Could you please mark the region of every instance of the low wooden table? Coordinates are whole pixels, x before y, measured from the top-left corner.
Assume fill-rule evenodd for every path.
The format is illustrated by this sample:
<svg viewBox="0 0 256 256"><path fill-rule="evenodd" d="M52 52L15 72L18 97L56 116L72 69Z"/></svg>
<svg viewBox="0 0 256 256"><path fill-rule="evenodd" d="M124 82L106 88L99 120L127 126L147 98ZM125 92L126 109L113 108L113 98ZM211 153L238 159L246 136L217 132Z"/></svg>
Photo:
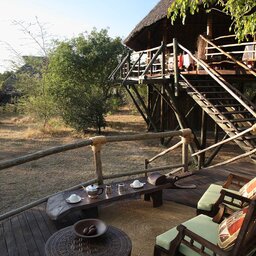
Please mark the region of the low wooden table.
<svg viewBox="0 0 256 256"><path fill-rule="evenodd" d="M145 195L145 200L149 200L152 199L153 203L153 207L157 207L161 206L163 202L162 197L162 190L173 187L173 183L168 183L163 185L155 186L150 184L146 181L146 177L142 177L144 178L139 178L140 181L146 183L143 188L137 189L131 188L130 185L134 180L130 180L114 183L111 184L112 188L112 192L109 196L105 194L105 185L98 186L103 188L104 192L95 199L89 198L83 188L75 190L62 192L49 198L47 204L46 211L51 220L58 220L62 217L71 212L77 210L83 210L93 208L97 210L98 206L106 203L115 201L140 195ZM73 204L67 203L65 199L74 193L78 194L82 199L79 203ZM117 185L124 182L125 186L125 191L119 195Z"/></svg>
<svg viewBox="0 0 256 256"><path fill-rule="evenodd" d="M97 238L89 239L82 239L76 236L73 230L73 226L69 226L58 231L51 236L46 243L45 248L45 252L46 256L81 256L110 256L131 256L132 244L130 238L124 232L119 229L112 226L108 226L107 232L103 235Z"/></svg>

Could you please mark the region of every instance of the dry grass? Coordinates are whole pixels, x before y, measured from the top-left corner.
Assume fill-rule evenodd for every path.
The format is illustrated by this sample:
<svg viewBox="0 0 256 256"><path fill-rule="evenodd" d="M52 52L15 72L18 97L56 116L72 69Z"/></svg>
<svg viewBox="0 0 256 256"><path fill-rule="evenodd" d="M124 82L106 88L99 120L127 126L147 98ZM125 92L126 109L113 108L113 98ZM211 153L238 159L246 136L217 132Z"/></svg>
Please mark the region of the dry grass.
<svg viewBox="0 0 256 256"><path fill-rule="evenodd" d="M94 177L93 155L90 146L78 149L69 151L55 155L46 157L42 159L0 171L0 192L1 196L0 209L0 214L51 194L78 184ZM48 127L43 131L34 120L26 117L3 115L0 118L0 161L17 157L40 150L76 141L88 137L94 136L97 134L91 133L83 135L75 133L73 130L60 125ZM144 169L144 160L150 158L165 149L157 140L152 141L136 141L121 143L112 143L105 145L102 149L102 161L104 174L111 174L121 172L127 172L140 169ZM146 131L146 127L141 116L132 113L129 109L125 108L116 113L107 117L108 127L103 131L103 135L132 134ZM158 161L163 165L180 163L181 157L181 150L177 149ZM225 154L220 154L216 161L220 161L237 154L234 145L229 145L225 147Z"/></svg>
<svg viewBox="0 0 256 256"><path fill-rule="evenodd" d="M93 155L90 147L87 147L65 152L11 168L0 171L0 193L1 195L0 214L10 210L24 205L35 200L80 183L94 177ZM76 141L87 137L96 136L92 132L82 136L69 129L63 127L58 129L54 132L40 130L37 124L32 119L15 116L2 116L0 120L0 161L17 157L43 149ZM159 141L135 141L127 143L113 143L103 146L102 153L103 170L105 174L110 174L120 172L126 172L139 169L144 167L144 160L155 155L164 148L159 145ZM103 131L103 135L131 134L135 132L145 132L146 128L141 117L130 113L129 109L122 109L121 111L113 115L107 117L108 127ZM178 152L172 155L172 161L177 161L180 157ZM167 158L162 160L165 165L170 159Z"/></svg>

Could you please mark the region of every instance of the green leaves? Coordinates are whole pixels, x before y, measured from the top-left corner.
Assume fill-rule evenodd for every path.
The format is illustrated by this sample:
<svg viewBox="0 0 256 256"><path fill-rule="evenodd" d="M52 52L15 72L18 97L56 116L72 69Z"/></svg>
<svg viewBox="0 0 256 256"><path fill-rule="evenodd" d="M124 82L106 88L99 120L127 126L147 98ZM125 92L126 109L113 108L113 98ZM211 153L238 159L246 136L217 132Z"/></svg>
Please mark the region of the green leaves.
<svg viewBox="0 0 256 256"><path fill-rule="evenodd" d="M182 22L185 23L185 20L188 13L192 14L192 15L196 14L199 10L199 6L203 6L206 11L213 6L220 9L220 11L224 12L232 18L233 22L229 30L234 30L235 33L238 39L241 41L247 38L248 35L254 36L256 32L256 0L225 0L227 1L219 0L201 0L203 1L195 0L175 0L168 9L168 17L170 17L173 24L178 17L182 17Z"/></svg>
<svg viewBox="0 0 256 256"><path fill-rule="evenodd" d="M81 34L80 36L64 42L60 42L56 48L52 53L50 57L48 79L51 84L51 91L57 103L63 118L66 122L77 130L82 131L88 128L97 128L99 133L101 128L106 125L104 117L109 108L108 100L111 93L111 89L107 79L110 74L117 64L117 58L124 50L120 38L111 39L108 35L107 29L98 32L95 28L90 34L85 35Z"/></svg>

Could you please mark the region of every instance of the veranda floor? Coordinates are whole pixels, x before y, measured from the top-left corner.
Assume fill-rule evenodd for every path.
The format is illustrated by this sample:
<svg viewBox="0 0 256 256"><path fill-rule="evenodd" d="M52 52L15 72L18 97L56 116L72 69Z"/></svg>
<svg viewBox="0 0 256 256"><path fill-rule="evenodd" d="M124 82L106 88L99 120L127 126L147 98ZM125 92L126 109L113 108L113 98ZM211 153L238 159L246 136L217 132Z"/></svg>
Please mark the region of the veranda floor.
<svg viewBox="0 0 256 256"><path fill-rule="evenodd" d="M240 161L240 162L227 165L223 167L217 167L213 169L207 170L202 169L191 176L181 181L184 184L193 184L197 185L197 189L170 189L164 191L164 205L159 208L152 208L152 205L140 200L130 200L110 205L100 209L100 217L109 224L114 225L122 229L131 237L133 246L132 255L136 255L147 256L152 255L155 236L195 215L195 211L196 203L208 186L212 183L217 183L222 184L230 172L246 176L252 177L256 176L256 165L247 161ZM61 223L55 223L50 220L45 212L45 204L41 204L28 210L4 220L0 222L0 256L27 256L44 255L44 247L47 240L50 236L60 228L73 223L84 216L78 213L70 217ZM118 215L116 208L114 207L118 207ZM142 234L138 236L138 231Z"/></svg>

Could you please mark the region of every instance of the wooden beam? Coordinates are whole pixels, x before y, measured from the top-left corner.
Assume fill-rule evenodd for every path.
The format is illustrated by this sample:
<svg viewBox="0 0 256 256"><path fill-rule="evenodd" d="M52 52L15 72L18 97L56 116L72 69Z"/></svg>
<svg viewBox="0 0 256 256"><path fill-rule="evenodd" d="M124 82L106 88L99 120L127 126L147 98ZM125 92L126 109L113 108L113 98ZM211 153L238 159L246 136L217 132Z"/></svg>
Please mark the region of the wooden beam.
<svg viewBox="0 0 256 256"><path fill-rule="evenodd" d="M152 126L155 132L156 130L157 132L157 128L153 121L149 112L147 108L145 103L144 102L137 89L133 84L131 87L134 91L143 108L147 115L147 117Z"/></svg>
<svg viewBox="0 0 256 256"><path fill-rule="evenodd" d="M127 86L124 85L125 88L128 93L132 99L134 104L135 104L136 107L139 112L143 118L144 120L147 124L148 126L148 120L147 118L141 109L135 98Z"/></svg>
<svg viewBox="0 0 256 256"><path fill-rule="evenodd" d="M222 144L220 145L216 148L215 149L211 156L209 157L205 163L205 166L209 166L210 165L212 161L219 152L223 146L225 144ZM228 136L228 134L225 134L225 135L222 140L225 140Z"/></svg>

